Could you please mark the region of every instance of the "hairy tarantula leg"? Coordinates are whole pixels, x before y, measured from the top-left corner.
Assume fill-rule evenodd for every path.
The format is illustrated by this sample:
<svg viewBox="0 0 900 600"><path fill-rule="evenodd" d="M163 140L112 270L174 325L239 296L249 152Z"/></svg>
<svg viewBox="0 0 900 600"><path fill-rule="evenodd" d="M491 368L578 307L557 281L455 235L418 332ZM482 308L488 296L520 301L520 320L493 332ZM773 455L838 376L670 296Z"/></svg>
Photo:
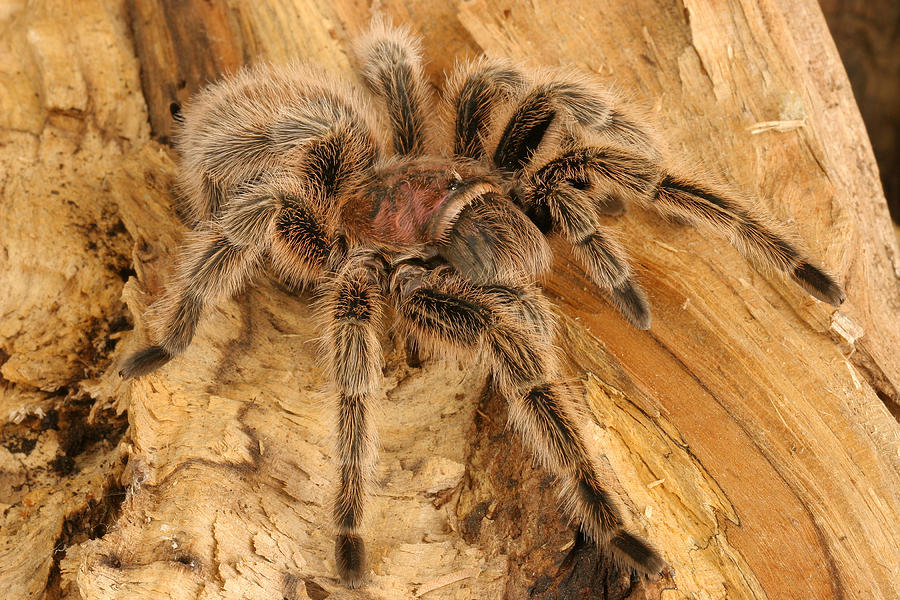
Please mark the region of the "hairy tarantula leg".
<svg viewBox="0 0 900 600"><path fill-rule="evenodd" d="M485 283L502 280L514 273L526 273L537 277L549 268L552 256L546 239L527 217L519 211L507 200L492 194L488 194L475 199L461 211L441 242L441 253L456 270L466 273L470 280Z"/></svg>
<svg viewBox="0 0 900 600"><path fill-rule="evenodd" d="M587 81L572 77L558 79L534 86L518 103L509 117L494 151L493 162L501 170L510 173L518 172L526 167L544 139L548 129L560 113L566 116L572 124L590 132L601 135L654 158L658 156L658 151L649 134L613 104L608 94Z"/></svg>
<svg viewBox="0 0 900 600"><path fill-rule="evenodd" d="M777 225L754 213L741 203L706 186L684 178L666 174L659 183L657 192L647 198L647 204L664 215L680 217L695 223L702 223L725 233L734 247L746 257L757 260L793 277L797 283L813 296L834 306L840 306L845 298L845 293L832 277L816 266L787 240L787 236L777 230Z"/></svg>
<svg viewBox="0 0 900 600"><path fill-rule="evenodd" d="M589 455L578 427L578 413L569 388L557 381L556 358L549 340L532 327L521 327L520 310L508 310L509 296L487 287L476 287L444 271L428 272L423 268L408 264L399 266L392 280L391 287L398 314L405 325L436 347L451 345L470 349L481 348L491 360L496 381L510 403L509 420L542 463L556 474L561 484L561 494L567 509L581 527L598 545L609 549L619 562L647 575L657 575L666 564L652 547L624 529L624 522L615 497L603 489L599 475ZM545 315L546 321L552 321L552 315Z"/></svg>
<svg viewBox="0 0 900 600"><path fill-rule="evenodd" d="M555 118L557 113L552 96L548 91L539 88L527 95L518 105L508 121L493 155L493 162L499 169L511 173L522 170L529 162L543 139L546 132Z"/></svg>
<svg viewBox="0 0 900 600"><path fill-rule="evenodd" d="M425 152L425 130L426 114L430 107L429 96L422 65L422 53L419 41L406 29L394 26L383 19L375 19L368 32L356 43L356 52L361 68L361 74L372 92L385 101L392 130L394 149L398 154L416 156Z"/></svg>
<svg viewBox="0 0 900 600"><path fill-rule="evenodd" d="M182 161L179 176L179 211L193 225L221 214L234 189L255 179L284 171L316 180L317 171L332 182L338 193L347 192L369 170L378 152L378 120L365 94L314 66L297 63L280 67L262 65L243 70L210 86L184 107L184 122L177 133L176 142Z"/></svg>
<svg viewBox="0 0 900 600"><path fill-rule="evenodd" d="M620 564L631 568L644 575L656 576L666 567L665 562L655 549L643 540L626 530L616 498L602 487L602 483L585 447L577 427L576 410L570 397L572 393L561 383L546 383L533 386L524 396L510 396L510 421L544 465L556 471L560 478L564 500L570 513L577 518L583 531L599 545L610 550L613 558Z"/></svg>
<svg viewBox="0 0 900 600"><path fill-rule="evenodd" d="M343 198L351 197L370 173L379 155L379 151L373 135L364 121L349 107L330 99L329 103L340 121L315 138L307 140L302 158L297 167L297 176L302 178L303 185L292 187L293 193L284 195L282 209L277 219L270 252L276 271L290 285L300 287L314 282L327 270L343 257L343 249L335 246L340 240L332 235L335 209ZM286 152L292 139L303 136L287 135L289 128L282 126ZM299 121L293 125L299 130L304 123Z"/></svg>
<svg viewBox="0 0 900 600"><path fill-rule="evenodd" d="M337 531L335 555L339 576L350 588L362 584L366 568L365 545L359 533L367 484L374 470L375 454L374 433L369 415L373 392L380 378L382 350L377 336L380 325L382 297L375 274L365 266L364 261L351 259L336 280L329 284L322 299L321 311L327 322L323 344L332 374L340 392L338 421L337 452L340 463L340 483L334 506L334 515Z"/></svg>
<svg viewBox="0 0 900 600"><path fill-rule="evenodd" d="M598 223L598 198L646 196L653 191L657 169L647 159L613 148L572 148L542 165L520 182L522 203L527 213L543 231L558 229L572 245L574 254L586 269L592 280L600 287L608 291L615 306L638 329L648 329L650 325L650 310L642 290L634 280L631 268L626 254L611 232Z"/></svg>
<svg viewBox="0 0 900 600"><path fill-rule="evenodd" d="M317 281L329 267L332 261L338 261L343 255L343 249L338 246L322 224L323 218L317 214L311 205L297 198L286 198L274 226L274 233L269 251L274 268L282 280L295 287L301 287Z"/></svg>
<svg viewBox="0 0 900 600"><path fill-rule="evenodd" d="M136 352L125 361L119 373L126 379L144 375L158 368L183 351L190 344L201 316L204 305L224 295L232 296L239 290L258 263L262 250L261 244L255 243L244 245L235 243L219 222L208 222L188 234L181 250L176 269L177 278L165 295L151 309L159 318L160 343Z"/></svg>
<svg viewBox="0 0 900 600"><path fill-rule="evenodd" d="M553 340L556 330L556 321L552 306L537 286L529 283L524 283L518 286L493 284L480 287L481 291L489 295L498 310L502 310L506 314L512 315L516 322L525 326L527 330L544 340Z"/></svg>
<svg viewBox="0 0 900 600"><path fill-rule="evenodd" d="M508 62L484 57L458 66L448 79L445 88L444 101L455 112L453 150L455 156L480 159L487 154L484 141L491 116L496 104L500 101L511 98L515 90L524 84L524 78L520 72L511 66Z"/></svg>
<svg viewBox="0 0 900 600"><path fill-rule="evenodd" d="M573 252L596 284L606 289L615 308L637 329L646 330L651 327L651 310L643 290L634 280L626 257L614 239L607 237L604 231L599 228L581 240L573 241Z"/></svg>

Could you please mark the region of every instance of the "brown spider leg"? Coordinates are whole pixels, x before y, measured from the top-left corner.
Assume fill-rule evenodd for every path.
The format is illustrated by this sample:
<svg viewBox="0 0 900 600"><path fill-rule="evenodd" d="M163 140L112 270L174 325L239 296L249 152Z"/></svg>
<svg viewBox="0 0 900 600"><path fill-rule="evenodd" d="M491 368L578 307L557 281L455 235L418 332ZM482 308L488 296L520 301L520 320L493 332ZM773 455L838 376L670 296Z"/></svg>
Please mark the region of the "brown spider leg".
<svg viewBox="0 0 900 600"><path fill-rule="evenodd" d="M538 89L527 95L518 105L509 119L494 152L493 162L501 170L510 173L514 173L526 167L542 141L547 130L556 117L557 111L551 95L545 90Z"/></svg>
<svg viewBox="0 0 900 600"><path fill-rule="evenodd" d="M269 252L275 271L286 284L299 288L315 283L332 265L337 263L343 255L343 250L336 245L334 237L330 235L323 224L326 219L315 209L314 204L295 197L289 197L284 200L284 205L275 222L272 240Z"/></svg>
<svg viewBox="0 0 900 600"><path fill-rule="evenodd" d="M485 351L500 390L509 401L509 420L531 448L537 458L558 477L565 506L584 532L600 546L608 548L619 562L647 575L656 575L665 567L664 561L650 545L627 531L616 498L602 487L601 479L589 455L578 425L578 412L570 389L559 381L554 350L548 339L531 326L523 327L518 317L521 311L507 311L509 299L488 287L474 286L445 270L429 272L414 265L400 265L391 282L392 297L402 324L437 349L449 346ZM549 323L552 314L544 316Z"/></svg>
<svg viewBox="0 0 900 600"><path fill-rule="evenodd" d="M302 145L294 166L299 176L288 176L276 168L266 177L254 177L235 188L217 216L202 223L197 230L189 234L181 252L177 279L166 295L154 308L161 317L162 341L128 358L120 372L125 377L136 377L153 371L184 350L192 339L204 305L223 292L235 293L264 250L268 249L276 270L291 285L303 285L315 281L322 273L327 261L343 256L326 230L328 216L337 196L351 194L368 173L378 154L377 146L370 131L349 106L328 97L309 99L309 104L276 124L271 131L271 147L254 147L245 151L252 155L273 151L274 147L288 154ZM316 117L331 114L338 122L325 126Z"/></svg>
<svg viewBox="0 0 900 600"><path fill-rule="evenodd" d="M645 203L662 214L685 219L695 224L705 224L725 234L733 246L745 257L759 261L793 277L797 283L813 296L834 306L840 306L845 298L844 292L831 276L810 262L778 229L776 224L752 211L737 200L706 186L682 177L666 174L659 183L656 193L647 197Z"/></svg>
<svg viewBox="0 0 900 600"><path fill-rule="evenodd" d="M332 232L336 210L341 200L355 193L371 173L371 169L379 155L377 144L365 124L347 107L336 103L335 108L341 120L319 135L306 141L296 169L303 179L302 193L286 197L276 223L270 253L276 270L285 282L298 287L314 283L325 271L335 266L344 254L335 245L336 239ZM282 127L285 150L288 150L293 137ZM294 126L298 128L305 124L298 121Z"/></svg>
<svg viewBox="0 0 900 600"><path fill-rule="evenodd" d="M609 229L598 226L593 231L580 238L570 238L574 254L596 284L609 292L610 297L615 307L637 329L646 330L650 328L651 322L650 308L643 290L634 279L627 256Z"/></svg>
<svg viewBox="0 0 900 600"><path fill-rule="evenodd" d="M158 315L160 336L158 343L135 353L124 362L119 374L126 379L142 376L157 369L182 352L191 342L205 305L223 296L232 296L239 290L258 264L264 246L257 239L248 244L237 243L229 237L228 232L219 221L207 221L188 234L180 252L176 267L177 277L166 293L151 309ZM267 212L270 224L274 214L273 210L256 208ZM271 206L264 203L263 207Z"/></svg>
<svg viewBox="0 0 900 600"><path fill-rule="evenodd" d="M483 283L504 279L514 273L526 273L536 276L548 270L552 258L548 243L541 233L526 216L507 200L495 194L486 194L475 199L458 214L452 225L448 226L437 241L439 251L458 271L466 273L471 280Z"/></svg>
<svg viewBox="0 0 900 600"><path fill-rule="evenodd" d="M638 329L648 329L650 325L650 310L642 290L634 280L628 257L609 229L601 226L598 220L597 196L623 198L650 194L653 190L657 170L648 160L615 148L590 147L569 149L541 166L520 180L520 201L529 215L543 231L559 230L572 245L574 254L596 284L608 291L615 306Z"/></svg>
<svg viewBox="0 0 900 600"><path fill-rule="evenodd" d="M426 142L425 125L429 108L429 96L422 65L422 53L419 41L408 30L394 26L383 20L375 20L370 29L356 44L356 53L360 62L361 74L372 92L385 101L392 130L394 151L398 154L416 156L424 154Z"/></svg>
<svg viewBox="0 0 900 600"><path fill-rule="evenodd" d="M637 149L649 156L656 157L658 152L649 134L617 108L604 93L585 83L560 79L535 86L520 99L510 115L497 143L493 157L494 164L502 171L515 174L527 166L543 141L548 130L559 114L564 115L569 123L585 130L616 140L620 143Z"/></svg>
<svg viewBox="0 0 900 600"><path fill-rule="evenodd" d="M458 66L447 80L445 94L445 104L449 105L454 112L454 128L453 151L455 156L476 159L481 159L487 154L484 140L492 113L498 102L509 99L515 90L524 84L524 79L521 73L505 61L483 57Z"/></svg>
<svg viewBox="0 0 900 600"><path fill-rule="evenodd" d="M518 323L525 326L528 330L541 339L551 340L555 337L556 323L552 306L536 285L529 283L523 283L516 285L500 285L496 284L481 286L481 291L489 296L499 311L509 315Z"/></svg>
<svg viewBox="0 0 900 600"><path fill-rule="evenodd" d="M306 185L305 195L308 201L321 211L327 211L333 207L338 199L352 195L362 187L379 156L379 150L373 133L359 115L353 112L352 107L331 98L323 98L318 112L309 112L281 122L274 129L273 146L287 155L300 151L295 163L290 165L289 170L298 177L303 178ZM319 123L309 124L305 120L334 119L326 125Z"/></svg>
<svg viewBox="0 0 900 600"><path fill-rule="evenodd" d="M234 189L260 177L286 170L301 177L316 169L315 159L340 154L340 164L330 161L340 173L361 174L370 167L377 152L377 121L364 95L352 87L330 78L327 73L309 65L294 64L282 67L263 66L242 70L234 76L211 86L192 100L184 112L184 122L177 137L177 147L183 158L179 176L180 211L193 225L222 213Z"/></svg>
<svg viewBox="0 0 900 600"><path fill-rule="evenodd" d="M340 393L337 427L337 451L340 469L340 483L334 506L334 517L338 532L336 539L335 555L339 576L350 588L362 584L366 567L365 546L359 534L366 488L374 470L376 453L373 428L369 416L372 396L380 379L382 351L378 338L382 300L376 274L365 266L365 259L351 258L336 279L328 283L321 301L320 310L326 321L323 345L329 366Z"/></svg>
<svg viewBox="0 0 900 600"><path fill-rule="evenodd" d="M769 265L781 272L789 274L805 289L815 297L836 306L842 303L844 294L839 285L826 273L812 264L788 239L775 222L756 213L737 200L696 182L663 174L652 161L630 151L612 147L576 147L568 150L539 168L523 182L523 202L532 215L541 215L541 208L545 206L551 220L555 220L561 208L553 205L567 198L587 199L591 196L613 196L642 203L665 215L707 225L726 234L733 246L746 258ZM582 210L576 222L588 222L589 211Z"/></svg>

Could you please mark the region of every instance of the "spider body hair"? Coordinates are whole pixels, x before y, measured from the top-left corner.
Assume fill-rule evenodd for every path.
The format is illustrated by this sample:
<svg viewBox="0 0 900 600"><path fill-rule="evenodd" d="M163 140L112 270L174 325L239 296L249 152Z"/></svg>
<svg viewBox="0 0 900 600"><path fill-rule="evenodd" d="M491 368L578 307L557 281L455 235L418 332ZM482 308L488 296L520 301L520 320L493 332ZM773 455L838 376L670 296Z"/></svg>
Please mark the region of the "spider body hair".
<svg viewBox="0 0 900 600"><path fill-rule="evenodd" d="M723 188L671 172L648 126L592 78L566 71L525 69L505 60L482 58L458 65L446 81L440 118L435 119L418 40L408 31L378 19L356 45L360 73L386 117L383 121L364 93L311 65L257 66L207 88L185 110L176 144L183 158L179 175L181 210L192 226L178 254L175 276L165 295L150 308L151 344L126 359L120 373L127 378L147 375L181 353L190 344L205 306L238 291L266 262L291 286L314 286L319 297L312 308L322 321L321 353L336 388L336 451L339 479L334 505L335 561L340 578L351 588L364 584L367 566L362 530L367 490L371 488L378 444L370 416L382 369L381 335L391 314L412 366L420 361L420 352L479 356L489 366L493 382L509 404L509 420L542 465L555 474L563 506L580 531L623 566L646 576L657 576L666 566L658 551L631 531L627 516L586 446L577 392L563 380L555 340L556 314L536 284L553 260L544 234L559 234L569 242L588 275L636 328L650 327L650 308L621 242L600 217L620 213L628 203L721 232L746 257L790 276L817 298L838 306L845 295L835 280L809 260L780 225ZM443 122L443 155L431 121Z"/></svg>
<svg viewBox="0 0 900 600"><path fill-rule="evenodd" d="M408 28L394 26L385 19L376 17L367 32L358 39L354 48L359 64L359 71L372 93L384 102L392 132L392 143L395 154L407 156L421 156L427 151L427 111L431 103L423 68L421 44Z"/></svg>

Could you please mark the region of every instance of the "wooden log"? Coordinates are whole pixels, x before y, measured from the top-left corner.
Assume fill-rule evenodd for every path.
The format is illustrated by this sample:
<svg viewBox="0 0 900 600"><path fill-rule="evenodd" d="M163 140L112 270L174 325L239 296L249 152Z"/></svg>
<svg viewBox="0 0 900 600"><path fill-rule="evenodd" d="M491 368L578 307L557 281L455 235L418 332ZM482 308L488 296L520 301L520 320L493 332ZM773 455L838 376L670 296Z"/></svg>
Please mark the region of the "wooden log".
<svg viewBox="0 0 900 600"><path fill-rule="evenodd" d="M896 167L900 160L900 104L896 100L900 94L900 63L895 59L900 53L900 37L896 33L900 23L900 4L889 0L871 2L859 0L822 0L820 4L846 69L875 153L886 198L899 236L900 224L900 174Z"/></svg>
<svg viewBox="0 0 900 600"><path fill-rule="evenodd" d="M483 365L437 359L411 370L389 335L378 425L381 457L366 527L371 563L370 584L360 592L347 592L334 578L329 502L337 478L332 446L333 390L316 358L317 329L308 297L263 277L237 297L210 311L189 351L156 374L126 385L117 377L118 361L142 342L145 307L163 291L183 228L172 209L171 107L226 71L260 60L310 59L350 75L349 42L370 18L370 8L351 1L300 0L273 2L109 0L67 4L36 2L2 11L0 125L4 199L0 209L0 375L0 589L22 598L580 598L900 598L900 499L900 363L897 359L900 261L864 128L820 11L812 1L570 3L461 1L436 6L385 0L380 9L421 33L435 87L455 59L487 54L593 71L649 110L678 162L697 165L750 194L790 226L845 285L849 300L837 311L807 297L791 283L749 266L719 238L631 210L617 222L655 310L651 331L635 331L597 294L562 243L546 291L559 307L569 376L584 386L591 444L641 531L659 546L673 570L657 583L631 582L592 550L576 548L549 478L505 426L505 405L487 390Z"/></svg>

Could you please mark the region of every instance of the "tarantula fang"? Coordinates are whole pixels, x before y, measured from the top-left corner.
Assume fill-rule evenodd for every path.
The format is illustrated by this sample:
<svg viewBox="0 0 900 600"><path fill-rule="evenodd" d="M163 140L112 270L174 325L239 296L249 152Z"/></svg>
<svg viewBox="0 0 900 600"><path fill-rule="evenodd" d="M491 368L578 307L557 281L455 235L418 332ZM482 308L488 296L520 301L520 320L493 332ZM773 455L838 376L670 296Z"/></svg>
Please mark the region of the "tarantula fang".
<svg viewBox="0 0 900 600"><path fill-rule="evenodd" d="M543 464L555 474L566 510L584 533L619 562L643 575L656 576L666 565L658 551L631 531L614 495L607 490L582 435L576 393L562 381L554 345L555 313L534 282L552 263L545 234L558 233L568 241L590 277L635 327L648 329L651 315L643 292L635 280L626 253L601 218L630 203L723 232L743 255L791 276L812 295L837 307L845 297L837 282L807 259L777 224L718 188L668 172L647 128L592 79L568 72L527 70L506 61L483 58L459 65L447 80L442 101L450 141L440 144L418 41L406 31L378 19L356 45L361 75L386 118L382 118L364 93L311 65L257 66L207 88L185 110L176 143L182 157L180 181L183 210L192 225L177 260L175 280L154 307L156 343L130 356L120 369L124 378L138 377L159 368L189 346L205 305L233 294L267 261L281 278L293 286L314 285L320 295L315 307L324 324L322 352L337 388L339 484L334 507L336 568L347 586L361 585L367 568L360 528L375 458L370 411L381 373L380 334L389 311L415 362L419 347L439 354L449 348L481 353L509 407L509 420Z"/></svg>

